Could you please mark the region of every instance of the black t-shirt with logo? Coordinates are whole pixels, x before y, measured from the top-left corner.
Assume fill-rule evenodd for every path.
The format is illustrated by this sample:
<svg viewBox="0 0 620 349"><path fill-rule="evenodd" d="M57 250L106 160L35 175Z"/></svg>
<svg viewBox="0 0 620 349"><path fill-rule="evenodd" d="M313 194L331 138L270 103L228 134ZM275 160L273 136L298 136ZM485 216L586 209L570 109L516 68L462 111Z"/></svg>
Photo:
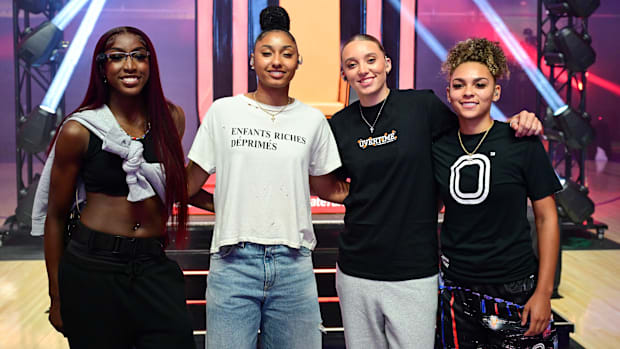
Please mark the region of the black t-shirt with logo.
<svg viewBox="0 0 620 349"><path fill-rule="evenodd" d="M562 189L540 140L536 136L517 138L508 124L496 121L481 145L473 156L466 155L459 142L456 128L446 133L432 145L436 180L440 194L446 208L441 234L442 269L448 279L472 283L503 283L517 280L537 272L537 261L533 251L529 225L526 215L528 196L533 202L548 196ZM483 137L484 133L473 135L461 135L464 146L470 152L474 150Z"/></svg>
<svg viewBox="0 0 620 349"><path fill-rule="evenodd" d="M339 236L339 267L345 274L368 279L394 281L428 277L438 272L437 239L437 216L436 193L432 169L431 141L457 124L456 116L429 90L392 90L375 125L373 134L360 115L359 102L355 102L333 116L329 122L337 142L343 166L339 171L342 177L351 179L350 193L346 200L345 229ZM381 104L370 108L364 108L364 115L372 126Z"/></svg>

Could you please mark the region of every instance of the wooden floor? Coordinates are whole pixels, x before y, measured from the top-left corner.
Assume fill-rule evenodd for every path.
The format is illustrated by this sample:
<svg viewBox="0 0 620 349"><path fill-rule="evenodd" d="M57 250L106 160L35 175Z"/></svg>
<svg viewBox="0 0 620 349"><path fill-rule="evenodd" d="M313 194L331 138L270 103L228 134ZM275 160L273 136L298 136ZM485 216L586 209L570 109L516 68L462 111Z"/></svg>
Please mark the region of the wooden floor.
<svg viewBox="0 0 620 349"><path fill-rule="evenodd" d="M586 348L620 348L620 250L568 251L564 250L563 255L562 277L559 292L563 298L552 301L553 309L561 315L575 324L576 328L572 338ZM49 325L45 311L48 307L47 284L44 261L0 261L0 349L47 349L68 348L66 340ZM609 163L598 169L596 163L588 163L588 184L591 191L590 197L597 203L595 218L610 225L605 237L620 243L620 163ZM0 169L1 181L6 183L11 170ZM2 201L12 203L9 189ZM0 214L7 215L7 209L0 208Z"/></svg>
<svg viewBox="0 0 620 349"><path fill-rule="evenodd" d="M590 349L620 349L620 250L574 251L563 250L562 271L559 293L564 298L552 300L552 309L575 324L575 332L571 337L584 347ZM594 218L607 224L610 228L605 233L605 237L620 244L620 163L587 162L586 175L590 196L596 204Z"/></svg>

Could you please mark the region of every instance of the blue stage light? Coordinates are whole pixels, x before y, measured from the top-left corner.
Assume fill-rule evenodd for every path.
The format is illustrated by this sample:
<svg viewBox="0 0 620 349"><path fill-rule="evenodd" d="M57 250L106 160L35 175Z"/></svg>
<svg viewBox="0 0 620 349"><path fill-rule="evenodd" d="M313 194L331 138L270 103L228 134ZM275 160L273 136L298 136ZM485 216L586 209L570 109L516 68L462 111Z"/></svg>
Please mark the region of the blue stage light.
<svg viewBox="0 0 620 349"><path fill-rule="evenodd" d="M561 98L545 77L537 68L527 55L524 50L499 16L486 0L473 0L498 34L525 72L555 115L561 113L560 108L565 108L566 104Z"/></svg>
<svg viewBox="0 0 620 349"><path fill-rule="evenodd" d="M405 9L400 11L405 11L404 14L406 19L414 24L416 32L422 39L436 56L442 63L447 57L447 51L428 29L421 22L417 20L415 16ZM496 120L503 121L507 120L505 114L494 104L491 105L491 117ZM395 0L390 0L390 4L396 8L400 8L400 4Z"/></svg>
<svg viewBox="0 0 620 349"><path fill-rule="evenodd" d="M88 39L92 32L106 1L104 0L92 0L69 48L40 106L44 110L52 114L56 112L56 110L74 70L77 63L82 53Z"/></svg>
<svg viewBox="0 0 620 349"><path fill-rule="evenodd" d="M19 46L18 52L18 56L28 64L36 67L47 63L56 58L56 53L61 43L63 31L68 24L89 0L70 0L62 9L51 21L43 23L31 31L27 36L23 38Z"/></svg>
<svg viewBox="0 0 620 349"><path fill-rule="evenodd" d="M59 30L64 31L65 28L89 0L71 0L64 6L52 20L52 22Z"/></svg>

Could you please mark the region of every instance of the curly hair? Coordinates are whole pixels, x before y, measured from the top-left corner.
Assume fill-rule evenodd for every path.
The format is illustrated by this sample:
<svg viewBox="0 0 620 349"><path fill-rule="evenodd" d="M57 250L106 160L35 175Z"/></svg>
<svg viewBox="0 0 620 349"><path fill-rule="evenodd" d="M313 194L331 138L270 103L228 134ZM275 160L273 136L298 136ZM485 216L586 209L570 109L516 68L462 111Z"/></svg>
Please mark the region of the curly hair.
<svg viewBox="0 0 620 349"><path fill-rule="evenodd" d="M499 43L490 41L484 38L470 38L466 40L458 42L455 46L450 49L446 60L442 63L441 70L448 80L457 67L462 64L468 62L478 62L486 66L495 80L509 77L509 72L507 64L507 60L502 49L499 47Z"/></svg>

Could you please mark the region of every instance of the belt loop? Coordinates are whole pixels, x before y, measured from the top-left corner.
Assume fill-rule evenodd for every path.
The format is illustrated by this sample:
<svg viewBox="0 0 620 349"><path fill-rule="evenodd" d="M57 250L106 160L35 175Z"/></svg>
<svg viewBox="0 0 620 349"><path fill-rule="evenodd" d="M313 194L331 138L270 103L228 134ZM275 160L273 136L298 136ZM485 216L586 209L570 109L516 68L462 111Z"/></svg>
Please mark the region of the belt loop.
<svg viewBox="0 0 620 349"><path fill-rule="evenodd" d="M82 231L86 230L87 235L88 233L88 238L87 245L88 251L93 251L94 240L96 239L96 236L94 232L89 229L79 229ZM83 228L82 226L81 228Z"/></svg>
<svg viewBox="0 0 620 349"><path fill-rule="evenodd" d="M111 253L112 252L114 254L119 254L120 252L122 240L123 239L119 236L114 236L114 240Z"/></svg>
<svg viewBox="0 0 620 349"><path fill-rule="evenodd" d="M135 237L131 237L133 238L129 238L128 240L130 244L130 255L132 258L132 259L134 258L136 254L137 246L139 242Z"/></svg>

